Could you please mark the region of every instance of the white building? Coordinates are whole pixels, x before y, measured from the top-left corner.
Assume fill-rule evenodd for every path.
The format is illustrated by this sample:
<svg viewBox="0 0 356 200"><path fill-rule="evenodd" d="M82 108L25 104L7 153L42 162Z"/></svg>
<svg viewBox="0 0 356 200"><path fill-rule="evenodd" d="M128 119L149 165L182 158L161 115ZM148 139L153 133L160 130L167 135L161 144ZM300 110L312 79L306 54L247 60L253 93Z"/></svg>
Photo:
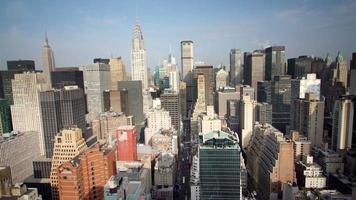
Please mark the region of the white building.
<svg viewBox="0 0 356 200"><path fill-rule="evenodd" d="M222 67L216 74L216 88L217 90L221 88L223 88L229 85L229 75L227 71Z"/></svg>
<svg viewBox="0 0 356 200"><path fill-rule="evenodd" d="M254 115L255 111L256 101L252 100L251 100L250 96L244 95L246 96L242 96L242 99L240 103L240 114L241 112L240 119L240 126L242 142L242 148L246 148L248 146L253 130L254 122L255 120Z"/></svg>
<svg viewBox="0 0 356 200"><path fill-rule="evenodd" d="M142 82L142 88L147 90L148 86L148 75L147 62L146 51L144 47L144 42L141 27L138 21L137 21L135 26L133 38L132 42L131 57L131 79L134 80L141 80Z"/></svg>
<svg viewBox="0 0 356 200"><path fill-rule="evenodd" d="M160 130L167 130L172 128L172 121L168 111L167 111L160 107L162 106L157 106L157 107L150 110L147 114L147 126L145 129L145 144L149 144L152 136L156 133L159 133Z"/></svg>
<svg viewBox="0 0 356 200"><path fill-rule="evenodd" d="M305 93L314 93L316 97L316 100L320 100L320 88L321 80L316 78L316 74L307 74L307 77L302 77L302 79L298 79L294 80L291 81L291 90L292 99L303 98L301 99L305 98Z"/></svg>
<svg viewBox="0 0 356 200"><path fill-rule="evenodd" d="M84 86L85 88L84 90L87 96L87 105L88 113L86 117L87 122L89 123L93 120L100 115L100 113L104 112L104 101L103 92L106 90L110 90L111 86L111 82L110 67L108 64L102 63L96 63L80 66L80 70L83 71Z"/></svg>
<svg viewBox="0 0 356 200"><path fill-rule="evenodd" d="M222 124L222 122L214 112L214 107L212 106L207 106L207 112L205 116L205 114L201 114L200 117L201 117L199 121L200 126L199 127L199 132L204 134L207 133L214 131L218 131L221 130Z"/></svg>
<svg viewBox="0 0 356 200"><path fill-rule="evenodd" d="M169 86L172 91L176 93L180 92L179 91L179 75L177 71L172 71L170 72L169 73Z"/></svg>
<svg viewBox="0 0 356 200"><path fill-rule="evenodd" d="M187 84L191 86L192 84L192 73L194 62L193 45L193 41L181 41L181 68L182 66L181 75L181 80L184 80Z"/></svg>
<svg viewBox="0 0 356 200"><path fill-rule="evenodd" d="M199 173L199 159L197 155L196 154L193 158L191 168L190 180L191 196L191 200L200 200L200 187L199 182L200 184Z"/></svg>
<svg viewBox="0 0 356 200"><path fill-rule="evenodd" d="M7 133L0 136L0 166L9 166L11 170L12 178L12 183L19 183L24 181L25 179L33 174L33 161L37 159L40 155L39 143L38 138L38 132L27 132L19 133L13 132L11 133Z"/></svg>
<svg viewBox="0 0 356 200"><path fill-rule="evenodd" d="M302 183L301 187L308 188L318 189L325 188L326 186L326 178L323 174L323 171L321 167L317 164L313 162L313 157L311 156L306 156L305 158L304 156L304 161L298 161L296 164L296 170L297 174L298 182Z"/></svg>

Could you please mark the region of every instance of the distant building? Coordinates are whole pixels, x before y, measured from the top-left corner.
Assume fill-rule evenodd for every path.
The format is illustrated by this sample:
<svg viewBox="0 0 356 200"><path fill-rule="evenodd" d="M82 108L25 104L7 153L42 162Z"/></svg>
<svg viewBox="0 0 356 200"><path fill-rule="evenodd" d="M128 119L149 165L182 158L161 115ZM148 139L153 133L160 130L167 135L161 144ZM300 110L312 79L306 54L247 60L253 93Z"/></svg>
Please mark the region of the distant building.
<svg viewBox="0 0 356 200"><path fill-rule="evenodd" d="M206 114L200 114L199 119L199 133L203 134L208 133L212 131L217 131L221 130L222 126L222 120L218 118L218 117L214 111L213 106L207 106L207 110Z"/></svg>
<svg viewBox="0 0 356 200"><path fill-rule="evenodd" d="M255 121L257 121L262 124L266 123L271 124L272 124L272 105L267 103L256 103L255 110Z"/></svg>
<svg viewBox="0 0 356 200"><path fill-rule="evenodd" d="M227 113L227 104L228 100L236 100L240 99L240 93L237 91L235 91L235 88L225 88L217 92L217 101L215 107L217 112L220 119L224 119Z"/></svg>
<svg viewBox="0 0 356 200"><path fill-rule="evenodd" d="M316 94L312 93L306 93L304 99L294 99L292 103L292 108L290 116L291 116L290 123L290 129L298 131L302 134L308 137L314 147L315 146L322 147L324 142L323 140L324 136L323 137L324 129L324 105L325 105L323 100L317 100Z"/></svg>
<svg viewBox="0 0 356 200"><path fill-rule="evenodd" d="M239 119L240 125L240 129L238 133L240 134L241 142L240 144L243 149L247 147L250 141L253 132L253 128L255 121L255 113L256 101L250 99L250 96L243 96L240 102L240 121Z"/></svg>
<svg viewBox="0 0 356 200"><path fill-rule="evenodd" d="M136 161L137 159L137 145L136 147L137 141L137 134L136 130L134 126L121 126L116 130L117 144L117 159L120 161Z"/></svg>
<svg viewBox="0 0 356 200"><path fill-rule="evenodd" d="M167 111L168 111L171 118L172 126L178 131L180 131L181 115L180 113L181 109L181 104L179 96L179 94L171 91L169 90L165 90L163 94L160 96L162 108L163 108Z"/></svg>
<svg viewBox="0 0 356 200"><path fill-rule="evenodd" d="M11 115L10 111L10 107L6 99L4 99L0 98L0 135L4 133L8 133L9 132L12 130Z"/></svg>
<svg viewBox="0 0 356 200"><path fill-rule="evenodd" d="M228 71L227 73L223 67L216 73L216 79L215 81L216 85L215 87L216 89L223 88L229 85L229 76Z"/></svg>
<svg viewBox="0 0 356 200"><path fill-rule="evenodd" d="M181 75L180 80L184 81L186 83L187 105L188 107L192 106L193 102L195 101L193 91L194 93L193 82L193 77L194 57L194 48L193 41L188 40L186 41L181 41Z"/></svg>
<svg viewBox="0 0 356 200"><path fill-rule="evenodd" d="M214 105L214 96L215 86L214 71L213 66L210 66L205 65L201 66L196 66L194 70L193 71L194 89L195 89L194 94L194 99L196 99L198 95L197 94L197 87L198 75L202 75L204 76L205 84L205 106L210 105Z"/></svg>
<svg viewBox="0 0 356 200"><path fill-rule="evenodd" d="M144 41L142 33L141 26L137 20L136 22L133 35L131 53L131 80L136 80L141 81L143 90L148 88L148 77L147 60L146 51L144 45Z"/></svg>
<svg viewBox="0 0 356 200"><path fill-rule="evenodd" d="M7 67L8 71L17 71L21 72L26 71L35 71L35 62L32 60L11 60L7 61Z"/></svg>
<svg viewBox="0 0 356 200"><path fill-rule="evenodd" d="M188 108L187 107L187 86L185 82L181 81L179 84L179 99L181 107L181 112L180 110L182 118L183 120L187 115Z"/></svg>
<svg viewBox="0 0 356 200"><path fill-rule="evenodd" d="M90 122L97 117L100 113L104 112L104 101L103 92L110 89L110 65L103 63L96 63L80 66L80 70L83 71L84 83L85 90L84 90L87 97L87 105L88 113L85 120L89 123Z"/></svg>
<svg viewBox="0 0 356 200"><path fill-rule="evenodd" d="M355 106L353 101L352 100L352 96L341 96L340 99L335 101L332 118L333 119L332 134L331 148L335 151L344 150L350 149L352 144L353 134L353 122L355 108L353 107Z"/></svg>
<svg viewBox="0 0 356 200"><path fill-rule="evenodd" d="M154 167L154 186L172 186L175 184L176 180L177 169L177 165L175 157L173 154L165 153L160 153L157 157L155 161L156 163Z"/></svg>
<svg viewBox="0 0 356 200"><path fill-rule="evenodd" d="M265 80L270 80L270 81L274 80L274 77L277 76L284 75L286 71L285 66L285 47L283 46L273 46L265 49Z"/></svg>
<svg viewBox="0 0 356 200"><path fill-rule="evenodd" d="M32 175L33 169L32 162L40 156L40 153L38 137L38 132L11 132L13 133L8 133L0 135L0 166L9 166L11 170L12 178L12 183L19 183L24 181L27 177Z"/></svg>
<svg viewBox="0 0 356 200"><path fill-rule="evenodd" d="M159 106L155 108L154 108L147 113L147 126L145 129L145 144L150 144L151 138L154 134L158 133L162 130L166 130L171 128L172 126L172 121L169 112Z"/></svg>
<svg viewBox="0 0 356 200"><path fill-rule="evenodd" d="M111 84L111 90L118 90L118 81L125 81L126 79L126 75L125 66L121 57L116 57L118 58L111 58L109 63L110 67L110 72L111 78L110 76Z"/></svg>
<svg viewBox="0 0 356 200"><path fill-rule="evenodd" d="M134 120L134 124L140 124L142 123L144 119L143 106L142 85L141 81L119 81L118 84L118 88L121 92L123 90L127 90L127 104L128 105L124 104L128 113L124 112L127 116L133 116Z"/></svg>
<svg viewBox="0 0 356 200"><path fill-rule="evenodd" d="M129 125L133 124L129 124L129 120L127 116L123 115L122 113L112 112L108 111L108 112L103 113L91 122L91 126L93 131L93 135L97 136L98 140L101 142L106 142L108 139L113 137L117 128L121 126Z"/></svg>
<svg viewBox="0 0 356 200"><path fill-rule="evenodd" d="M328 174L333 173L339 172L337 173L343 173L344 171L344 164L343 157L337 152L329 149L325 150L320 148L315 148L315 146L312 150L312 154L314 158L314 161L321 166L326 175L330 175Z"/></svg>
<svg viewBox="0 0 356 200"><path fill-rule="evenodd" d="M244 84L249 85L257 91L257 82L259 81L263 81L265 77L265 71L264 73L265 67L265 57L264 53L254 52L252 53L247 55L247 60L245 60L244 67Z"/></svg>
<svg viewBox="0 0 356 200"><path fill-rule="evenodd" d="M230 78L230 83L234 86L242 83L243 75L243 58L242 53L240 49L231 49L230 52L230 72L229 70Z"/></svg>
<svg viewBox="0 0 356 200"><path fill-rule="evenodd" d="M282 75L284 76L275 76L271 86L272 92L272 125L276 128L282 132L286 132L286 128L289 124L290 123L291 89L291 80L290 76L286 75Z"/></svg>
<svg viewBox="0 0 356 200"><path fill-rule="evenodd" d="M51 77L52 87L56 89L61 89L65 87L66 86L76 85L80 88L84 90L84 84L83 71L80 71L79 68L75 67L69 68L71 67L64 67L62 68L56 68L54 72L53 70L51 73Z"/></svg>
<svg viewBox="0 0 356 200"><path fill-rule="evenodd" d="M254 133L252 136L247 152L247 158L256 158L249 161L247 167L255 182L257 195L258 199L277 199L278 195L282 195L282 185L285 183L293 183L295 180L294 157L294 150L292 141L285 138L282 132L279 131L269 124L255 124L254 129ZM270 163L266 165L263 163Z"/></svg>
<svg viewBox="0 0 356 200"><path fill-rule="evenodd" d="M52 199L56 200L60 198L58 184L59 186L59 179L58 175L59 175L58 167L63 164L71 160L83 152L87 147L83 138L81 129L72 127L74 128L63 129L55 138L52 161L51 173L50 178L52 193Z"/></svg>
<svg viewBox="0 0 356 200"><path fill-rule="evenodd" d="M271 85L271 81L258 81L257 84L257 101L260 102L265 102L271 104L271 91L272 93Z"/></svg>
<svg viewBox="0 0 356 200"><path fill-rule="evenodd" d="M350 94L355 95L356 95L356 53L355 51L352 55L352 60L350 62L350 77L349 84L350 90Z"/></svg>
<svg viewBox="0 0 356 200"><path fill-rule="evenodd" d="M306 77L307 78L303 77L300 79L296 79L291 81L291 94L292 94L291 98L294 99L301 98L305 98L305 94L308 93L314 93L315 95L316 100L320 100L321 95L320 94L320 88L321 80L316 78L316 74L307 74Z"/></svg>
<svg viewBox="0 0 356 200"><path fill-rule="evenodd" d="M198 164L199 169L200 199L241 199L240 186L240 151L241 153L237 136L232 133L229 133L221 131L213 131L205 134L199 135L199 166Z"/></svg>
<svg viewBox="0 0 356 200"><path fill-rule="evenodd" d="M44 45L42 49L42 61L43 73L45 77L46 82L51 86L51 72L54 71L55 67L55 62L54 53L52 49L49 44L47 35L47 33L45 37L45 41Z"/></svg>
<svg viewBox="0 0 356 200"><path fill-rule="evenodd" d="M307 75L307 74L312 73L312 66L314 59L312 56L300 56L297 58L292 58L288 59L288 65L287 74L292 76L293 79L300 78Z"/></svg>
<svg viewBox="0 0 356 200"><path fill-rule="evenodd" d="M110 177L116 174L116 167L115 148L111 148L106 146L101 146L97 144L97 145L92 148L84 150L81 154L77 156L69 162L64 163L58 167L58 183L59 195L61 199L77 198L78 199L84 198L93 199L101 199L104 195L104 187L106 183Z"/></svg>
<svg viewBox="0 0 356 200"><path fill-rule="evenodd" d="M307 139L307 137L299 134L301 133L298 132L293 130L291 131L290 132L290 139L292 140L294 149L294 156L295 162L302 161L304 157L310 155L312 146L311 145L311 141Z"/></svg>

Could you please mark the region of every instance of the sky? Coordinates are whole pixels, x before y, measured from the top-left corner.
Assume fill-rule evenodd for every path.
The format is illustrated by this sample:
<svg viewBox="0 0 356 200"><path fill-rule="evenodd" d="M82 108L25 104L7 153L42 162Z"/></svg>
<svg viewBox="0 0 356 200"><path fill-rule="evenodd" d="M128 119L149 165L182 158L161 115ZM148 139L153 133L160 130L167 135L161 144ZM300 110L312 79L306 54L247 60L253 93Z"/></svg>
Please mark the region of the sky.
<svg viewBox="0 0 356 200"><path fill-rule="evenodd" d="M41 49L44 42L45 32L47 31L49 42L55 53L56 67L67 67L91 63L93 58L100 57L105 58L121 56L126 64L126 70L130 71L130 54L133 30L137 18L141 23L149 67L154 67L167 57L171 48L178 61L180 57L180 40L194 40L194 59L216 66L220 64L229 64L229 52L231 48L238 48L244 51L250 51L271 45L285 45L287 58L296 57L302 55L311 55L324 57L329 51L334 58L340 50L346 59L350 58L352 52L356 52L356 0L306 0L302 1L282 0L261 1L253 0L244 1L232 0L181 0L177 1L169 0L107 0L103 1L85 0L39 0L33 1L27 0L0 0L0 69L6 69L6 60L19 59L30 59L35 60L37 69L41 69Z"/></svg>

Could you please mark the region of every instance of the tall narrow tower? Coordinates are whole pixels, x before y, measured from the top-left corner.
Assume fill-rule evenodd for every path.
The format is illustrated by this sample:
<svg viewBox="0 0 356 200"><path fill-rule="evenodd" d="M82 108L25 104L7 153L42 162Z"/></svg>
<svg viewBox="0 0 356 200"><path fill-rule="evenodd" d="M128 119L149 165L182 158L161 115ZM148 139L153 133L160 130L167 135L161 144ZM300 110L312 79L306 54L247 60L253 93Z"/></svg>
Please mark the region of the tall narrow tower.
<svg viewBox="0 0 356 200"><path fill-rule="evenodd" d="M51 86L51 72L54 71L55 66L55 62L54 55L53 51L48 42L47 32L45 36L45 41L44 45L42 49L42 59L43 71L45 75L47 83Z"/></svg>
<svg viewBox="0 0 356 200"><path fill-rule="evenodd" d="M138 21L136 21L136 25L135 25L132 43L131 56L131 68L132 72L131 77L132 75L132 80L141 80L142 82L143 89L149 88L148 87L148 73L147 68L146 51L144 47L144 42L141 27Z"/></svg>

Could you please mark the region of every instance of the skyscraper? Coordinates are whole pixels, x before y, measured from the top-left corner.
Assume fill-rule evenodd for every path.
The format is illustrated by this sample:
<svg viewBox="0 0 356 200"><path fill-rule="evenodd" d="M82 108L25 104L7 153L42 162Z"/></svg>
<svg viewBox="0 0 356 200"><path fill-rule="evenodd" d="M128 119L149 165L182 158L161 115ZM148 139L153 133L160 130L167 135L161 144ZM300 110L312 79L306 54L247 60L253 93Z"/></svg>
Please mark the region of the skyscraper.
<svg viewBox="0 0 356 200"><path fill-rule="evenodd" d="M134 124L138 124L142 123L144 119L143 108L142 84L141 81L119 81L118 84L118 88L123 96L120 96L120 99L127 99L127 104L123 104L121 105L125 105L125 109L122 108L123 111L127 111L128 113L124 112L127 116L130 115L134 117ZM126 94L127 91L127 96Z"/></svg>
<svg viewBox="0 0 356 200"><path fill-rule="evenodd" d="M233 86L242 83L243 75L243 58L241 50L237 49L231 49L230 52L230 82Z"/></svg>
<svg viewBox="0 0 356 200"><path fill-rule="evenodd" d="M261 124L268 123L268 124L272 124L272 105L268 103L264 102L262 103L257 103L255 109L255 121L257 121Z"/></svg>
<svg viewBox="0 0 356 200"><path fill-rule="evenodd" d="M277 76L284 75L286 71L285 68L285 47L283 46L274 46L265 49L265 80L274 80L274 77Z"/></svg>
<svg viewBox="0 0 356 200"><path fill-rule="evenodd" d="M205 84L205 106L212 105L214 105L214 96L215 86L214 71L213 66L209 66L206 65L202 66L196 66L193 73L194 87L194 98L196 102L197 96L197 87L198 75L201 74L204 76Z"/></svg>
<svg viewBox="0 0 356 200"><path fill-rule="evenodd" d="M36 131L39 135L39 141L43 141L43 132L41 124L40 102L39 99L39 92L48 90L49 88L43 73L25 73L23 74L16 74L12 81L13 101L13 105L10 106L11 110L13 129L19 131ZM45 153L45 149L42 142L40 142L40 150L42 155L46 154Z"/></svg>
<svg viewBox="0 0 356 200"><path fill-rule="evenodd" d="M258 81L257 84L257 101L261 103L264 102L269 103L270 105L271 101L271 81Z"/></svg>
<svg viewBox="0 0 356 200"><path fill-rule="evenodd" d="M67 86L61 90L51 90L40 92L39 97L40 101L41 123L43 131L43 140L42 142L45 148L45 154L47 158L52 158L53 154L54 142L55 137L61 129L71 125L75 125L82 130L83 136L86 140L90 137L86 135L85 107L85 99L83 90L75 86Z"/></svg>
<svg viewBox="0 0 356 200"><path fill-rule="evenodd" d="M340 97L336 101L334 105L333 114L332 119L333 117L332 139L331 148L336 151L341 150L346 150L351 148L352 142L353 125L354 111L354 103L352 100L352 96L348 96L346 95Z"/></svg>
<svg viewBox="0 0 356 200"><path fill-rule="evenodd" d="M252 133L255 120L255 112L256 102L248 96L242 96L242 98L240 102L240 129L239 133L241 134L239 138L241 138L241 148L246 148L249 144Z"/></svg>
<svg viewBox="0 0 356 200"><path fill-rule="evenodd" d="M110 78L110 66L107 64L98 62L100 63L97 63L80 66L80 70L83 71L84 82L85 92L87 96L87 107L88 113L86 117L87 122L89 122L96 118L100 113L104 112L104 99L103 92L110 89L111 85Z"/></svg>
<svg viewBox="0 0 356 200"><path fill-rule="evenodd" d="M9 71L35 71L35 62L32 60L9 60L11 61L7 61L7 67Z"/></svg>
<svg viewBox="0 0 356 200"><path fill-rule="evenodd" d="M54 71L55 67L55 62L54 55L53 51L48 42L48 39L47 34L46 32L44 47L43 45L42 52L42 62L43 72L45 76L45 81L46 79L47 83L51 85L51 72Z"/></svg>
<svg viewBox="0 0 356 200"><path fill-rule="evenodd" d="M291 98L294 99L301 98L305 98L305 94L308 93L314 93L316 100L320 100L320 88L321 80L316 78L316 74L307 74L306 77L303 77L299 79L292 80L291 83Z"/></svg>
<svg viewBox="0 0 356 200"><path fill-rule="evenodd" d="M308 137L311 142L312 146L322 147L323 143L323 135L324 129L323 131L324 121L324 107L325 105L324 100L318 100L316 93L305 93L305 98L301 98L295 99L291 102L292 104L291 114L290 121L290 129L295 130L304 135Z"/></svg>
<svg viewBox="0 0 356 200"><path fill-rule="evenodd" d="M352 54L352 60L350 62L350 77L349 84L350 90L350 94L355 95L356 95L356 52Z"/></svg>
<svg viewBox="0 0 356 200"><path fill-rule="evenodd" d="M137 159L137 148L136 143L137 134L136 130L134 126L121 126L116 130L117 140L117 159L120 161L136 161Z"/></svg>
<svg viewBox="0 0 356 200"><path fill-rule="evenodd" d="M290 116L291 94L291 79L289 75L284 75L280 76L275 76L272 85L272 125L276 128L282 132L286 133L286 126L289 125L290 121Z"/></svg>
<svg viewBox="0 0 356 200"><path fill-rule="evenodd" d="M51 74L52 87L57 89L61 89L65 86L76 85L80 88L84 90L84 84L83 71L80 71L78 67L65 67L61 68L56 68L56 71L52 71Z"/></svg>
<svg viewBox="0 0 356 200"><path fill-rule="evenodd" d="M265 58L264 53L254 52L252 54L248 54L247 56L247 60L245 60L244 71L244 84L250 85L250 86L254 88L257 93L257 82L259 81L263 81L264 79Z"/></svg>
<svg viewBox="0 0 356 200"><path fill-rule="evenodd" d="M172 126L173 126L175 130L179 131L180 129L181 113L180 115L181 108L180 99L178 94L169 90L165 90L161 97L160 96L161 102L162 108L163 108L167 111L168 111L172 121Z"/></svg>
<svg viewBox="0 0 356 200"><path fill-rule="evenodd" d="M234 90L236 89L232 88L224 88L224 89L217 92L216 98L217 98L216 102L215 109L217 112L220 119L224 119L226 117L227 111L227 102L230 100L239 100L240 98L240 93Z"/></svg>
<svg viewBox="0 0 356 200"><path fill-rule="evenodd" d="M200 199L240 199L241 196L240 191L240 150L238 138L235 134L222 131L213 131L205 134L199 135L199 168L200 190Z"/></svg>
<svg viewBox="0 0 356 200"><path fill-rule="evenodd" d="M217 89L225 87L229 85L229 76L228 71L227 73L223 67L219 69L219 70L216 74L216 81L215 79L216 84L215 88Z"/></svg>
<svg viewBox="0 0 356 200"><path fill-rule="evenodd" d="M181 74L181 80L183 80L189 85L193 84L192 83L192 73L193 69L194 61L193 41L181 41L181 65L182 69Z"/></svg>
<svg viewBox="0 0 356 200"><path fill-rule="evenodd" d="M136 21L132 42L131 55L131 80L141 80L143 89L147 89L148 87L148 79L147 62L146 51L144 47L144 41L141 29L141 27L138 21Z"/></svg>
<svg viewBox="0 0 356 200"><path fill-rule="evenodd" d="M331 78L333 82L332 86L336 84L336 82L341 82L344 87L346 88L348 85L348 68L346 62L343 57L341 53L342 52L338 52L337 56L334 63L331 66Z"/></svg>
<svg viewBox="0 0 356 200"><path fill-rule="evenodd" d="M126 75L125 66L121 57L116 57L118 58L111 58L109 63L110 67L111 83L111 90L118 90L118 81L122 81L126 80Z"/></svg>
<svg viewBox="0 0 356 200"><path fill-rule="evenodd" d="M58 182L58 167L62 164L71 160L84 151L87 147L84 138L82 137L82 133L81 129L74 127L68 127L68 128L61 130L55 138L53 153L51 171L50 179L51 183L52 195L52 199L57 200L59 199Z"/></svg>

